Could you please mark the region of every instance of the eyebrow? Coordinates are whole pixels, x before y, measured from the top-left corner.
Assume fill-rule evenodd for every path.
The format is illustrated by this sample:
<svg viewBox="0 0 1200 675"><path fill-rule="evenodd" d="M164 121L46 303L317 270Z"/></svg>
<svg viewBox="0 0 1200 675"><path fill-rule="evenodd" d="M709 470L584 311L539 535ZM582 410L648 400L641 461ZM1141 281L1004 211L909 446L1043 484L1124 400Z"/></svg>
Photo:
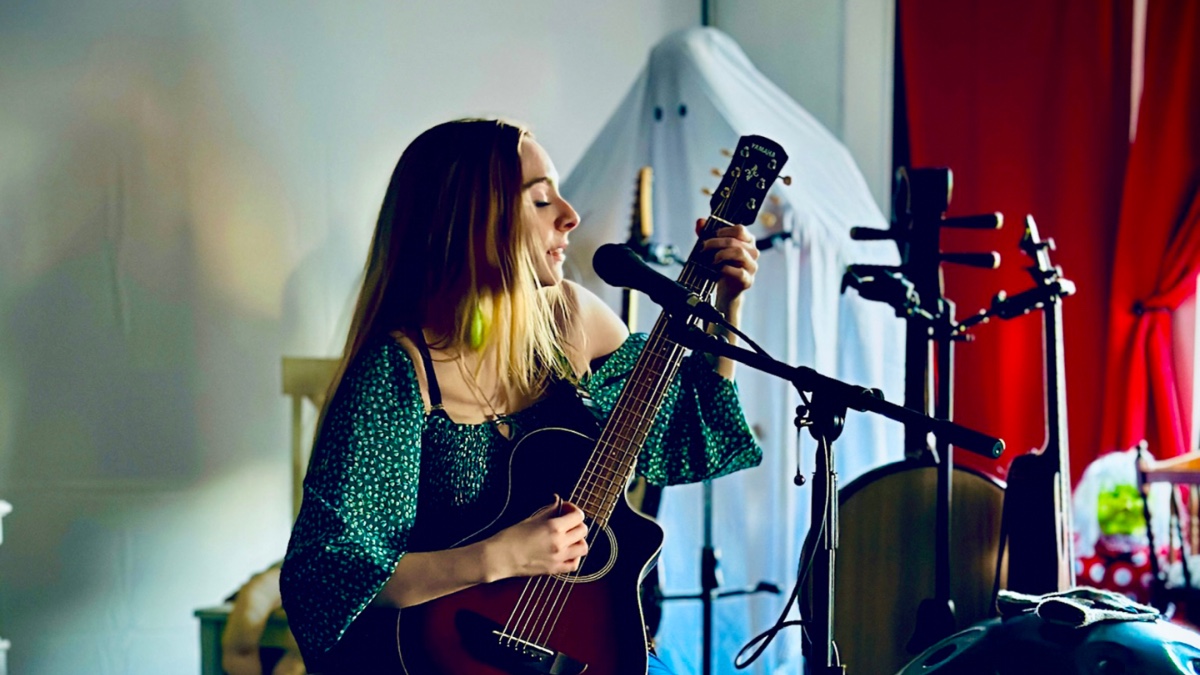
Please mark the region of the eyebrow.
<svg viewBox="0 0 1200 675"><path fill-rule="evenodd" d="M553 185L553 181L547 176L543 176L541 177L535 178L526 182L522 185L522 190L527 189L539 183L544 182L548 184Z"/></svg>

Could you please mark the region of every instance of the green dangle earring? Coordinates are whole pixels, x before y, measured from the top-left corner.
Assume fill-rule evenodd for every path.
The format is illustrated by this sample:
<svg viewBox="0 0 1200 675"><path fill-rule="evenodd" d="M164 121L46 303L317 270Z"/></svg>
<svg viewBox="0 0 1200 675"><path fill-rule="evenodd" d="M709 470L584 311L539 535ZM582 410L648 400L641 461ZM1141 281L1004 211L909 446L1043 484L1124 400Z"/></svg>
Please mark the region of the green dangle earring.
<svg viewBox="0 0 1200 675"><path fill-rule="evenodd" d="M469 347L473 350L478 350L482 347L487 336L488 328L488 322L479 304L476 304L471 311L468 340Z"/></svg>

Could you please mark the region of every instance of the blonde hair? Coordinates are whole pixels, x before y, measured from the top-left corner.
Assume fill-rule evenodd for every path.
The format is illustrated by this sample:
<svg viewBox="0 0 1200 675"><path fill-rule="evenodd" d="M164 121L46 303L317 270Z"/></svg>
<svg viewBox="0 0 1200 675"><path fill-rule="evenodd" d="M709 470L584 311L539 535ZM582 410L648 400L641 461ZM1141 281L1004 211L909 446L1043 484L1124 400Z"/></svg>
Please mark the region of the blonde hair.
<svg viewBox="0 0 1200 675"><path fill-rule="evenodd" d="M523 127L498 120L467 119L440 124L419 135L404 151L394 171L382 205L335 386L364 345L378 336L398 332L417 337L427 328L434 348L469 348L473 313L482 312L487 329L481 351L494 349L500 382L526 397L541 394L552 376L574 380L575 374L564 354L567 321L575 302L561 285L541 288L537 275L541 246L533 232L522 224L523 198L520 143L531 135Z"/></svg>

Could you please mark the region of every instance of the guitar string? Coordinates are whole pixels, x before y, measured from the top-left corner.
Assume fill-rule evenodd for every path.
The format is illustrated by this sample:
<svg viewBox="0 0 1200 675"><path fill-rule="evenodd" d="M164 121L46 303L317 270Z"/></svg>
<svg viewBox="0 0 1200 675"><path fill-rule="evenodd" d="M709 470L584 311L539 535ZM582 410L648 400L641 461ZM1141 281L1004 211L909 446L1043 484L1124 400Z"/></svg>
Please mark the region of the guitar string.
<svg viewBox="0 0 1200 675"><path fill-rule="evenodd" d="M656 395L662 395L662 390L670 386L681 364L679 353L683 351L683 347L661 335L665 330L665 322L660 321L654 330L656 337L662 339L666 344L666 351L671 354L667 357L668 362L674 362L674 367L661 369L659 381L655 383ZM546 639L555 629L575 584L567 585L565 597L559 602L557 597L551 609L554 613L554 618L544 636L540 640ZM693 266L687 265L681 277L685 285L691 287L696 281ZM703 293L706 297L711 290L710 282L700 277ZM633 455L639 454L641 443L631 448ZM656 354L657 358L662 358L662 354Z"/></svg>
<svg viewBox="0 0 1200 675"><path fill-rule="evenodd" d="M527 636L521 639L533 638L532 642L541 643L552 633L559 620L586 560L586 555L581 558L576 572L569 574L565 580L557 576L553 577L546 575L527 582L514 610L505 628L505 634L509 635L526 633L529 625L526 621L526 628L510 632L510 627L516 617L518 625L525 616L527 610L533 610L532 616L536 617L541 609L542 627L536 636ZM597 455L607 457L610 453L593 453L585 470L583 478L572 493L572 502L581 502L580 489L594 493L597 484L607 480L606 488L597 510L598 516L615 506L613 487L622 484L612 467L605 467L608 477L596 469L598 462L594 461ZM673 379L680 365L678 355L682 348L672 341L664 339L661 333L665 332L665 324L660 321L654 330L656 340L662 340L671 354L666 360L676 362L673 368L658 369L659 377L652 387L652 393L648 399L637 399L637 387L642 383L634 382L630 390L631 396L635 401L645 404L660 397ZM625 448L633 447L633 452L623 451L618 467L634 457L648 432L640 434L634 426L634 436L644 436L638 443L629 443L637 438L626 438ZM692 265L686 265L681 279L689 286L696 281ZM589 549L603 531L603 527L596 527L589 535ZM650 350L644 350L639 360L657 357L661 359L662 355L654 353ZM626 409L617 412L622 418L632 416L632 411L626 405ZM723 212L728 200L712 212L714 217ZM619 431L622 425L618 422L615 426L616 433L608 433L608 427L604 436L620 435ZM554 597L548 606L544 604L548 593L553 593ZM526 609L518 610L528 595L529 600L524 603ZM711 287L704 288L704 296L711 292ZM701 278L702 287L711 282ZM709 228L712 218L705 225L705 229ZM553 613L553 620L546 622ZM599 526L601 522L593 521ZM734 179L735 184L740 176ZM626 398L623 391L622 399Z"/></svg>
<svg viewBox="0 0 1200 675"><path fill-rule="evenodd" d="M536 611L544 605L545 598L556 578L548 575L543 575L528 581L504 629L510 640L523 639L534 641L531 628L536 620ZM596 490L596 485L606 480L596 467L598 462L596 458L609 453L593 453L589 460L584 476L574 490L569 500L574 503L582 501L580 497L581 485L584 490ZM601 438L601 443L614 447L620 447L611 442L611 436L620 434L619 429L623 426L628 426L627 418L633 416L633 407L625 403L616 411L617 419L613 425L606 426L605 432ZM580 507L592 506L593 511L599 512L608 499L602 499L597 506L590 501ZM631 389L635 394L638 387L646 388L643 383L635 380L631 384ZM638 359L652 358L653 354L648 349ZM598 536L599 531L595 530L589 533L591 538ZM604 474L616 474L610 467ZM610 476L607 480L610 490L613 482ZM642 371L649 370L642 366ZM658 370L660 378L662 370ZM589 541L589 546L594 542Z"/></svg>
<svg viewBox="0 0 1200 675"><path fill-rule="evenodd" d="M537 635L539 641L546 641L555 629L577 582L570 577L568 581L558 580L558 590L546 610L542 628ZM624 491L624 487L627 481L615 481L604 501L605 505L605 510L610 512ZM570 576L577 579L582 570L585 560L581 559L579 571ZM667 387L675 374L671 372L672 377L663 377L662 382ZM600 530L595 537L599 537L604 530ZM646 434L639 434L643 440ZM635 447L640 448L640 442Z"/></svg>
<svg viewBox="0 0 1200 675"><path fill-rule="evenodd" d="M583 569L587 556L581 558L578 571L563 577L555 577L546 590L554 597L548 598L543 594L536 631L531 637L538 642L543 642L556 624L567 599ZM621 492L620 483L610 480L601 503L601 516L607 511L612 500L612 492ZM595 528L589 535L589 548L594 547L594 542L605 533L601 526L605 520L601 518L595 522ZM632 416L633 410L627 408L625 416ZM659 382L655 387L661 389L663 383ZM621 452L628 458L631 453Z"/></svg>
<svg viewBox="0 0 1200 675"><path fill-rule="evenodd" d="M529 612L536 609L547 590L542 587L550 584L551 576L539 576L527 582L504 628L504 633L512 640L529 638L528 631L533 619L528 616ZM606 466L604 472L596 470L597 458L609 453L593 453L580 481L584 488L594 490L596 484L604 480L603 474L613 475L617 472ZM624 439L619 430L622 425L618 423L611 426L607 426L601 440L614 435ZM578 505L586 511L589 506L593 512L600 512L606 499L602 499L598 505L590 501ZM627 403L616 411L618 418L627 417L632 409ZM569 501L577 502L581 485L577 485ZM635 394L639 383L635 382L631 392ZM612 478L606 479L611 488ZM597 536L597 532L588 533L593 537ZM618 447L610 441L608 445Z"/></svg>
<svg viewBox="0 0 1200 675"><path fill-rule="evenodd" d="M570 592L573 588L574 582L569 583L556 579L559 592L549 609L556 615L552 623L551 621L549 632L553 631L565 606L566 598L560 600L564 585L566 589L566 597L569 598ZM660 377L654 388L661 390L664 384L668 386L678 368L678 362L675 367L671 369L670 377L663 377L669 374L659 369ZM682 348L671 340L664 340L669 351L673 352L667 361L675 360ZM692 265L688 265L684 270L683 281L689 285L695 282ZM661 321L655 328L655 340L661 339L664 325ZM610 493L603 502L606 503L610 500L612 495ZM718 211L723 213L723 209L714 210L714 215L718 215ZM703 291L707 295L711 290L711 286ZM647 350L642 354L650 354L652 350ZM706 280L701 279L702 285L707 284ZM652 354L652 357L656 356L661 358L661 354ZM634 448L633 453L636 454L638 448ZM538 635L538 641L542 640L542 636ZM578 572L572 576L578 578ZM581 559L580 569L583 562Z"/></svg>
<svg viewBox="0 0 1200 675"><path fill-rule="evenodd" d="M510 617L510 625L506 627L506 633L521 639L538 642L537 627L545 625L545 621L538 621L538 610L546 607L545 599L548 593L553 593L557 587L560 592L555 594L556 597L561 595L562 580L547 575L538 577L526 583L526 591L518 601L523 606L518 608L519 612ZM589 548L592 547L601 530L595 529L589 533ZM509 630L515 619L517 630ZM585 555L580 561L581 568L586 559ZM588 502L588 506L592 507L594 513L597 509Z"/></svg>
<svg viewBox="0 0 1200 675"><path fill-rule="evenodd" d="M636 389L629 392L622 392L630 394L627 398L633 399L634 402L641 403L644 409L650 407L649 402L655 398L656 394L652 394L648 399L638 398ZM693 266L689 264L684 269L681 279L684 283L690 285L696 281L696 276L693 271ZM664 359L662 354L651 354L652 358L658 358L660 362L673 360L674 355L669 356ZM723 205L714 211L713 215L718 217L724 212ZM705 294L711 291L711 288L707 289L701 288L701 292ZM623 437L623 440L630 441L635 440L629 437ZM702 276L700 280L703 284L705 281ZM672 378L666 378L668 382ZM667 343L676 346L674 343ZM660 374L663 372L659 370ZM619 437L619 430L617 434Z"/></svg>
<svg viewBox="0 0 1200 675"><path fill-rule="evenodd" d="M526 583L526 588L532 591L528 596L517 620L518 629L513 632L521 639L525 639L535 643L540 640L534 632L536 623L540 623L543 628L539 633L544 632L547 615L546 596L556 590L555 597L561 597L563 586L574 586L574 581L564 581L561 577L545 575ZM614 434L608 433L610 429L628 425L627 418L636 416L632 407L624 404L616 413L618 418L602 437L600 444L619 448L610 441L604 440ZM605 453L594 453L589 464L589 478L586 489L596 490L595 485L603 480L594 469L596 455ZM589 534L589 548L593 546L595 540L603 530L595 527ZM581 488L578 484L570 497L573 502L583 501L579 495ZM607 495L596 508L597 512L604 508L605 503L611 500L611 495ZM662 389L662 371L659 370L658 382L651 389ZM636 381L631 383L632 388L645 387L644 383ZM607 492L611 492L615 482L609 479ZM581 558L579 568L581 570L586 559L586 555ZM651 352L645 350L639 360ZM578 572L567 576L578 578ZM542 620L538 622L539 610L541 610ZM630 454L626 451L622 451L627 459Z"/></svg>
<svg viewBox="0 0 1200 675"><path fill-rule="evenodd" d="M623 392L623 398L631 398L636 402L641 403L644 409L657 406L648 405L650 401L656 398L657 394L652 394L647 398L639 398L638 395L637 387L633 387L629 392ZM590 489L594 483L601 479L600 472L596 471L595 464L593 461L589 467L590 476L585 474L586 480L581 482L585 488ZM620 431L621 425L617 425L616 433L608 435L616 435L622 440L626 441L626 446L633 445L638 445L632 441L642 440L627 436L621 436ZM684 269L684 281L687 283L694 281L691 266ZM611 467L604 467L609 475L604 477L611 481L615 477L619 477ZM649 354L651 358L658 358L661 364L663 359L661 354L655 354L648 350L643 354ZM658 372L662 374L661 368ZM625 394L629 394L629 396L624 396ZM617 465L620 466L620 460ZM576 494L580 491L577 489Z"/></svg>
<svg viewBox="0 0 1200 675"><path fill-rule="evenodd" d="M545 588L554 585L560 586L565 582L554 577L544 576L526 584L526 590L531 593L523 593L519 603L523 601L524 607L517 607L506 628L506 634L518 633L523 639L534 637L527 632L536 617L527 616L527 613L543 607L546 595L553 590ZM614 482L611 476L616 473L610 469L605 472L598 471L596 458L609 453L594 453L589 459L589 463L580 482L576 487L571 497L572 502L581 502L580 491L595 490L597 483L608 482L607 492L611 492ZM611 437L615 435L621 437L620 429L631 426L627 418L636 417L633 407L625 403L615 411L616 419L613 425L607 425L600 443L615 447L619 447L611 442ZM589 501L586 505L593 506L593 511L600 512L606 508L605 504L611 500L611 493L594 505ZM645 389L647 384L636 380L631 383L630 393L635 396L621 398L637 398L638 388ZM664 383L662 369L653 369L648 372L657 372L659 381L649 388L661 390ZM656 357L654 350L644 350L638 360L643 361ZM590 534L589 546L602 530L594 529ZM640 372L648 371L643 363L639 363ZM510 632L510 628L514 623L519 626L518 630ZM626 461L630 453L624 452ZM603 473L610 475L605 479ZM643 401L648 399L637 399Z"/></svg>
<svg viewBox="0 0 1200 675"><path fill-rule="evenodd" d="M537 578L535 582L525 584L532 591L518 615L514 613L522 639L528 638L535 641L535 636L529 632L538 618L538 610L543 610L543 616L547 618L545 600L548 594L557 590L555 597L561 597L563 585L567 583L556 577L545 576ZM646 387L644 381L632 380L628 392L623 392L621 399L622 404L614 413L614 423L606 426L600 444L617 447L611 440L612 435L620 436L620 429L629 425L629 418L637 419L633 406L628 405L626 393L638 394L637 389ZM573 502L581 501L580 491L595 491L597 484L605 480L597 469L596 458L608 454L602 452L591 455L584 475L570 497ZM650 389L662 389L664 379L662 369L647 369L647 362L657 356L654 349L644 349L635 368L635 372L657 372L659 381L653 383ZM589 535L589 548L602 531L598 526ZM610 498L606 497L592 508L599 514ZM611 490L613 481L609 478L607 487ZM586 556L580 562L579 569L583 567ZM623 458L627 460L629 454L626 450ZM544 628L545 619L540 622Z"/></svg>
<svg viewBox="0 0 1200 675"><path fill-rule="evenodd" d="M665 323L661 321L655 326L654 339L663 341L667 355L646 350L642 354L650 354L649 358L665 359L668 363L675 362L673 368L658 368L659 378L652 389L657 390L650 400L654 400L673 380L680 366L678 357L683 348L673 341L662 337L665 330ZM545 640L556 627L576 582L557 579L558 591L547 610L555 615L546 630L544 621L543 628L536 637L538 642ZM689 288L696 280L693 265L687 265L681 278ZM644 437L637 443L625 446L632 451L626 453L626 461L637 455ZM606 511L616 504L610 489L603 502ZM704 288L709 282L701 277L702 292L706 295L711 291L711 286ZM624 491L621 485L616 498ZM579 571L570 576L578 579ZM582 570L583 559L579 568ZM614 503L609 505L609 500Z"/></svg>

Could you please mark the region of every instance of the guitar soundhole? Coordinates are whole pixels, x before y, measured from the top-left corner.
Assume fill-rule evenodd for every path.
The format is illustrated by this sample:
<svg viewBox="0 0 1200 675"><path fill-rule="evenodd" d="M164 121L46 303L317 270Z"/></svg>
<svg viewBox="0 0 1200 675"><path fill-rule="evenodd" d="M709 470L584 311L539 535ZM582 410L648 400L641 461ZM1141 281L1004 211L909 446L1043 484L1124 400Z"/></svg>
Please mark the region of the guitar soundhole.
<svg viewBox="0 0 1200 675"><path fill-rule="evenodd" d="M595 581L603 577L611 571L616 562L618 550L618 543L610 527L606 525L599 534L592 536L589 545L589 551L580 570L569 574L554 575L554 578L571 583L585 583ZM589 522L589 528L594 528L594 524Z"/></svg>

